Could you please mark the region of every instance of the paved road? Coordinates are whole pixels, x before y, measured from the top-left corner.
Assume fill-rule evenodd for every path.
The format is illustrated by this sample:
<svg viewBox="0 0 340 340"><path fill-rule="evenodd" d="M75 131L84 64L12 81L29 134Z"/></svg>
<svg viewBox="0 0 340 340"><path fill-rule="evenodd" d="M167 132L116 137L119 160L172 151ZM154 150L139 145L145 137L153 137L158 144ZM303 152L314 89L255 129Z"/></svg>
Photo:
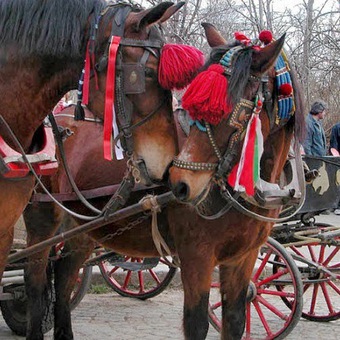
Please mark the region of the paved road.
<svg viewBox="0 0 340 340"><path fill-rule="evenodd" d="M114 293L97 295L88 293L73 313L73 326L75 339L84 340L132 340L136 339L161 340L167 339L178 340L183 339L181 328L181 320L183 296L182 291L178 289L168 289L161 294L149 300L143 301L121 297ZM334 340L339 339L340 329L340 320L327 323L319 323L307 321L301 319L293 331L286 339L291 340L323 340ZM24 338L13 335L6 325L2 319L0 322L0 340L20 340ZM210 326L207 340L215 340L219 339L218 333ZM53 339L52 332L49 332L46 337L47 340Z"/></svg>
<svg viewBox="0 0 340 340"><path fill-rule="evenodd" d="M138 338L150 340L183 339L181 328L183 294L179 285L174 285L159 295L151 299L144 301L134 299L124 298L114 293L96 295L88 293L73 313L73 327L76 340L133 340ZM312 322L301 319L290 335L285 339L292 340L333 340L340 339L340 320L327 323ZM4 321L0 318L0 340L18 340L23 338L16 336L9 330ZM340 216L333 215L323 215L317 220L335 225L340 225ZM209 340L219 339L218 333L210 326L207 338ZM53 339L53 335L50 331L46 336L47 340Z"/></svg>

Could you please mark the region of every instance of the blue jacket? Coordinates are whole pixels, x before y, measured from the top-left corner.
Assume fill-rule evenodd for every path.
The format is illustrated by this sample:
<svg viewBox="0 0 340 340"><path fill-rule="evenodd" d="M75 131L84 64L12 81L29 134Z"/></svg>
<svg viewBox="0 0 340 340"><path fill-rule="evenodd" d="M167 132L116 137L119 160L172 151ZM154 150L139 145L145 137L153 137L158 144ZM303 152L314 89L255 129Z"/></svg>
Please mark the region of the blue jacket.
<svg viewBox="0 0 340 340"><path fill-rule="evenodd" d="M306 155L319 156L324 156L327 154L325 133L321 122L313 118L312 114L308 114L306 121L307 127L307 136L303 144L304 150Z"/></svg>

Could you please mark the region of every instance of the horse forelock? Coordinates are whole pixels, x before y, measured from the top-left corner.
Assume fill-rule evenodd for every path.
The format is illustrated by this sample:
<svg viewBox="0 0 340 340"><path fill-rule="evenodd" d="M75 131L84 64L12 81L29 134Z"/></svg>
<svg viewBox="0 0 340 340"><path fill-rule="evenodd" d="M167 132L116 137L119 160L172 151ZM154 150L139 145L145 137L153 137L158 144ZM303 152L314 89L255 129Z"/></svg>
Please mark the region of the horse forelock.
<svg viewBox="0 0 340 340"><path fill-rule="evenodd" d="M96 20L101 10L105 7L106 3L104 0L9 0L0 2L0 45L4 49L15 46L18 50L17 56L25 57L30 55L47 56L52 56L60 58L76 58L82 56L84 52L86 42L86 38L89 33L86 29L90 21L90 15L93 20Z"/></svg>
<svg viewBox="0 0 340 340"><path fill-rule="evenodd" d="M252 51L253 51L250 47L246 47L240 51L239 51L232 66L232 72L229 80L227 98L230 103L234 105L240 100L243 94L250 75L250 69L252 61ZM220 46L213 49L210 55L209 59L203 69L205 69L212 64L218 63L225 53L232 48L241 44L236 41L234 41L224 46Z"/></svg>

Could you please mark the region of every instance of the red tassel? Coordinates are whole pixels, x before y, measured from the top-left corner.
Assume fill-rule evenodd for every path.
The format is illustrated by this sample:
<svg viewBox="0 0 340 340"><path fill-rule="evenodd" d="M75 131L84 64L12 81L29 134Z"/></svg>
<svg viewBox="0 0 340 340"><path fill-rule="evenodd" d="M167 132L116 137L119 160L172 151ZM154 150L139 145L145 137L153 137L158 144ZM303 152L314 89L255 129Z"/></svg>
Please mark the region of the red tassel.
<svg viewBox="0 0 340 340"><path fill-rule="evenodd" d="M188 110L192 119L197 120L203 120L211 124L215 125L219 123L221 119L231 112L232 106L227 103L227 97L228 83L227 78L223 75L224 69L221 65L215 64L210 66L207 70L201 73L195 78L182 98L182 104L184 109Z"/></svg>
<svg viewBox="0 0 340 340"><path fill-rule="evenodd" d="M159 68L159 82L163 88L171 90L174 89L182 89L188 85L197 74L199 70L204 64L204 56L202 52L194 47L186 45L170 44L165 44L162 49Z"/></svg>
<svg viewBox="0 0 340 340"><path fill-rule="evenodd" d="M83 88L83 95L82 102L84 105L88 105L89 97L89 87L90 77L91 61L89 51L89 42L87 45L86 53L84 71L85 69Z"/></svg>
<svg viewBox="0 0 340 340"><path fill-rule="evenodd" d="M235 32L234 35L235 39L239 41L243 44L247 46L248 46L251 41L249 38L242 33L240 32Z"/></svg>

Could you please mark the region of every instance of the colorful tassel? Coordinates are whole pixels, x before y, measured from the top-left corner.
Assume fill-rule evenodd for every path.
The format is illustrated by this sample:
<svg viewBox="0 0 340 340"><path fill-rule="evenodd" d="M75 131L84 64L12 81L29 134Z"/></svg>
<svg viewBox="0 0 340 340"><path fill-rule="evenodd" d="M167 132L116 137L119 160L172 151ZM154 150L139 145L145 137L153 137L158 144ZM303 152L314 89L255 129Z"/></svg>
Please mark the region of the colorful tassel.
<svg viewBox="0 0 340 340"><path fill-rule="evenodd" d="M121 37L117 36L113 36L111 39L109 51L109 58L107 71L106 88L105 102L104 121L103 138L104 158L108 160L112 160L113 158L112 152L114 147L115 147L117 161L124 157L121 149L117 145L113 146L113 140L116 136L118 129L115 115L114 106L115 82L116 60L117 53L119 46ZM114 131L114 136L111 135Z"/></svg>
<svg viewBox="0 0 340 340"><path fill-rule="evenodd" d="M244 45L246 46L250 45L251 41L249 38L242 33L240 32L235 32L234 35L235 39L239 41Z"/></svg>
<svg viewBox="0 0 340 340"><path fill-rule="evenodd" d="M193 120L203 120L214 125L218 124L221 120L223 118L232 111L232 106L227 101L227 97L228 83L227 79L224 75L224 67L218 64L213 64L205 71L200 73L193 81L182 98L182 104L183 108L189 111L189 114Z"/></svg>
<svg viewBox="0 0 340 340"><path fill-rule="evenodd" d="M260 162L263 151L263 137L261 127L261 121L258 113L261 107L257 106L253 113L248 125L239 163L235 165L228 177L228 183L233 187L235 191L244 192L250 196L254 196L255 192L255 187L260 177Z"/></svg>
<svg viewBox="0 0 340 340"><path fill-rule="evenodd" d="M204 56L202 52L196 48L188 45L171 44L167 44L162 47L159 69L159 82L162 87L169 90L178 89L182 89L188 85L197 74L199 70L204 64Z"/></svg>

